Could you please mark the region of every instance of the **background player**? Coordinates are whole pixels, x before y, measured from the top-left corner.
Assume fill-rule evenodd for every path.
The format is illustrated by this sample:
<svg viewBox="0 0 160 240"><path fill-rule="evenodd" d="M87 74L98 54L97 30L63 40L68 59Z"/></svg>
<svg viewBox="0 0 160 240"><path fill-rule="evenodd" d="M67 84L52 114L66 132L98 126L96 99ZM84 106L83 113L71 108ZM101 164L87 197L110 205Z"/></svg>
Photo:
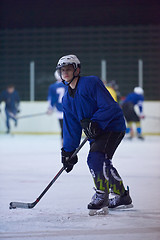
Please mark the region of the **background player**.
<svg viewBox="0 0 160 240"><path fill-rule="evenodd" d="M119 102L120 98L119 86L117 84L115 80L111 80L113 81L108 82L106 86L108 91L109 91L111 95L116 102Z"/></svg>
<svg viewBox="0 0 160 240"><path fill-rule="evenodd" d="M67 86L64 85L61 80L60 76L59 76L57 71L55 71L54 77L55 75L56 82L50 85L48 91L48 107L47 114L52 114L53 112L54 107L56 107L57 113L57 117L59 121L61 132L61 138L63 143L63 112L62 99L67 89Z"/></svg>
<svg viewBox="0 0 160 240"><path fill-rule="evenodd" d="M11 119L15 122L15 126L17 126L17 123L16 114L20 112L19 107L20 102L20 98L18 93L15 89L15 86L11 84L7 86L6 90L2 91L2 93L0 95L0 104L3 100L5 102L5 106L6 122L7 131L6 132L7 134L10 133L10 119Z"/></svg>
<svg viewBox="0 0 160 240"><path fill-rule="evenodd" d="M57 68L64 84L68 85L68 90L63 99L63 109L64 113L63 128L63 146L61 154L62 154L62 162L67 172L71 171L78 160L78 157L70 158L72 154L78 146L81 139L82 129L83 129L90 142L90 149L87 161L90 171L93 177L96 188L96 192L88 206L91 215L96 214L98 210L107 213L108 206L114 208L123 205L126 207L131 207L131 203L132 201L129 195L129 190L125 190L122 180L117 171L112 164L112 158L116 149L120 143L124 136L126 127L122 111L119 106L114 100L100 79L96 76L82 77L80 75L80 60L74 55L68 55L63 57L58 61ZM109 200L109 187L117 195L111 200Z"/></svg>
<svg viewBox="0 0 160 240"><path fill-rule="evenodd" d="M143 97L144 92L142 88L140 87L135 87L133 92L127 95L127 96L123 102L122 105L123 112L126 120L127 121L127 125L126 134L130 135L129 136L129 139L132 139L134 135L132 126L134 122L136 125L136 127L137 137L142 140L145 138L142 135L142 131L141 127L140 120L144 118L143 110L143 106L144 96ZM139 109L139 116L136 112L135 109L135 105L137 105Z"/></svg>

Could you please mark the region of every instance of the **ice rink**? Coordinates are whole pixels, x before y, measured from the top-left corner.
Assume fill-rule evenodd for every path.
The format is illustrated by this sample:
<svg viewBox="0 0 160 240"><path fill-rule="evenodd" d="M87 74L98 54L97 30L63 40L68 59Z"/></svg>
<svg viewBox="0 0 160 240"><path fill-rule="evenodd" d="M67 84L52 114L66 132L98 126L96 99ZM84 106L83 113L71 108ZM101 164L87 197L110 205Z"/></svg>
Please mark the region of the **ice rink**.
<svg viewBox="0 0 160 240"><path fill-rule="evenodd" d="M113 158L113 163L123 179L125 186L129 185L130 189L130 193L133 200L134 208L128 210L110 211L108 215L104 216L95 216L91 217L88 215L87 204L89 203L94 192L93 187L93 181L86 163L86 159L89 148L88 142L79 152L79 161L72 172L68 174L64 171L62 174L40 201L33 209L9 209L9 203L12 201L33 202L40 194L60 169L62 167L60 157L60 136L56 135L6 135L0 134L0 239L29 239L36 240L47 239L68 240L75 239L80 240L84 239L91 240L121 240L137 240L141 239L150 240L160 240L160 136L146 136L145 141L134 139L131 141L123 140Z"/></svg>

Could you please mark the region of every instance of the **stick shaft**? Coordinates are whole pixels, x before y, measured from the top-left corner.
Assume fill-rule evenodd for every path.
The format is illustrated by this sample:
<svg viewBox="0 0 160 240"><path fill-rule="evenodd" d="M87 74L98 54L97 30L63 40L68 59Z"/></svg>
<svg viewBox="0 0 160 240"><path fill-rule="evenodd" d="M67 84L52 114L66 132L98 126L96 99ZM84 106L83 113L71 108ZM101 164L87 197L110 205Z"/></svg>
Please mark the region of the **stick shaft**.
<svg viewBox="0 0 160 240"><path fill-rule="evenodd" d="M65 169L63 166L56 175L47 186L35 201L31 203L15 202L11 202L10 205L10 209L15 208L33 208L41 199L50 188L53 184L55 182ZM72 155L71 158L75 157L76 155L86 142L87 142L88 138L86 137L75 151Z"/></svg>
<svg viewBox="0 0 160 240"><path fill-rule="evenodd" d="M47 186L44 190L36 200L37 204L40 200L49 189L53 184L59 177L65 169L63 166L52 180ZM76 155L86 142L87 142L88 138L86 137L75 151L72 155L71 158L75 157Z"/></svg>
<svg viewBox="0 0 160 240"><path fill-rule="evenodd" d="M146 118L148 118L156 120L160 120L160 117L156 116L146 116Z"/></svg>
<svg viewBox="0 0 160 240"><path fill-rule="evenodd" d="M47 113L45 112L41 113L39 113L27 115L17 117L16 119L28 118L33 117L44 115Z"/></svg>

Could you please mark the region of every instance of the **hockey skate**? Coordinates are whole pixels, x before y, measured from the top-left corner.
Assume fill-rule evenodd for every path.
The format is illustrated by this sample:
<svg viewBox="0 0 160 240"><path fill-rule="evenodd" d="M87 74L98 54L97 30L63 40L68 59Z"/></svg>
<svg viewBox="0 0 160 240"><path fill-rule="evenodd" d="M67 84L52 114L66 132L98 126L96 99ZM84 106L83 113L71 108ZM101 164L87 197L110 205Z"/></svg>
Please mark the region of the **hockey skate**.
<svg viewBox="0 0 160 240"><path fill-rule="evenodd" d="M90 216L99 215L104 215L108 214L108 193L102 192L104 191L96 190L96 192L92 198L92 201L88 204L89 214Z"/></svg>
<svg viewBox="0 0 160 240"><path fill-rule="evenodd" d="M137 137L138 139L143 140L144 140L144 137L140 134L138 134Z"/></svg>
<svg viewBox="0 0 160 240"><path fill-rule="evenodd" d="M127 191L126 189L123 195L117 195L113 198L109 199L109 206L108 204L109 209L126 209L131 208L133 207L132 200L129 194L129 188L127 185Z"/></svg>

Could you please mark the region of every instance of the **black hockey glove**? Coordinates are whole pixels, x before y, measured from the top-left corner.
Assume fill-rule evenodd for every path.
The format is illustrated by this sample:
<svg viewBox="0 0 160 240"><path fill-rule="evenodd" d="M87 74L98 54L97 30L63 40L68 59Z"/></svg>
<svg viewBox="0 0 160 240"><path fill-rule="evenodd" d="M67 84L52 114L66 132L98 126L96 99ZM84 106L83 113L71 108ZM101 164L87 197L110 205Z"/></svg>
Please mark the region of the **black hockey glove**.
<svg viewBox="0 0 160 240"><path fill-rule="evenodd" d="M81 125L84 132L86 136L90 139L96 139L100 134L101 136L102 130L99 126L97 122L94 122L89 119L84 119L82 120L81 121Z"/></svg>
<svg viewBox="0 0 160 240"><path fill-rule="evenodd" d="M78 162L78 159L77 154L75 157L71 158L71 157L74 152L75 151L70 152L66 152L63 148L61 150L62 162L65 169L68 174L71 170L72 170L74 165Z"/></svg>

